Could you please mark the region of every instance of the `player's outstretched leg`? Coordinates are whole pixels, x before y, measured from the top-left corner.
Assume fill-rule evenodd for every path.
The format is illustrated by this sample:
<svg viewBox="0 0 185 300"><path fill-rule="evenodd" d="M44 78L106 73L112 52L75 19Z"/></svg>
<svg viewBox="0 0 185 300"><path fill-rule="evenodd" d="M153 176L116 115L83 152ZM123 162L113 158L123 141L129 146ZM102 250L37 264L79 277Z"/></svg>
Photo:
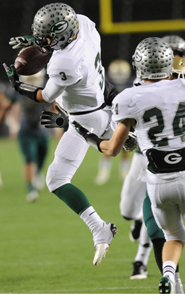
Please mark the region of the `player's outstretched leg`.
<svg viewBox="0 0 185 300"><path fill-rule="evenodd" d="M93 263L94 265L98 265L102 260L104 258L107 251L113 238L117 232L117 228L114 224L108 223L101 219L101 218L90 204L87 198L83 192L76 187L71 184L67 184L59 188L54 191L55 195L65 202L74 212L76 212L89 228L93 236L95 251Z"/></svg>

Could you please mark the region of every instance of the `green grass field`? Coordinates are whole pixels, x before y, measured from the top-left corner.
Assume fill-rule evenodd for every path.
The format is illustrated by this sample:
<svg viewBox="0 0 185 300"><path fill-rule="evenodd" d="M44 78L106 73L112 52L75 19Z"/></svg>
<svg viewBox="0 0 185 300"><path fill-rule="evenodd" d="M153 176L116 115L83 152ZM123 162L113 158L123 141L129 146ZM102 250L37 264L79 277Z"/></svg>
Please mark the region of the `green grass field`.
<svg viewBox="0 0 185 300"><path fill-rule="evenodd" d="M142 280L129 280L132 269L132 264L139 244L130 242L128 235L131 222L125 221L120 215L119 209L120 193L122 185L118 170L119 157L113 158L113 165L111 179L104 186L95 186L94 180L97 170L100 153L91 148L81 166L74 177L72 183L84 191L93 206L104 220L115 223L119 229L116 237L112 242L106 257L98 267L92 265L94 252L92 236L90 231L79 217L54 195L49 193L47 186L40 194L39 201L30 204L25 200L26 192L22 171L23 161L16 140L6 139L1 139L0 162L4 186L0 189L1 198L0 213L0 294L7 294L158 294L157 286L161 276L155 262L152 249L148 266L149 278ZM49 155L45 165L45 173L53 157L53 153L58 140L51 140ZM185 260L181 257L180 268L182 281L185 281Z"/></svg>

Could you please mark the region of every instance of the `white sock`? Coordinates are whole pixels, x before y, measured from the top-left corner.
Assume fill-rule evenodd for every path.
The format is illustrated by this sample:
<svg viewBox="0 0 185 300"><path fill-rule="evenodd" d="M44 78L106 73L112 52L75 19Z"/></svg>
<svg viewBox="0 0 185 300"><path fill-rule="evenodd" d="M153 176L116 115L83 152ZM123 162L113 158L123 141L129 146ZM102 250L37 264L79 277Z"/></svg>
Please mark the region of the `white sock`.
<svg viewBox="0 0 185 300"><path fill-rule="evenodd" d="M124 171L128 171L130 166L130 160L128 159L124 159L121 163L121 170Z"/></svg>
<svg viewBox="0 0 185 300"><path fill-rule="evenodd" d="M91 231L93 233L99 229L100 228L102 228L102 225L104 221L103 221L97 213L92 206L88 207L80 216L80 218L84 221Z"/></svg>
<svg viewBox="0 0 185 300"><path fill-rule="evenodd" d="M136 261L141 261L146 267L147 265L148 261L152 247L152 244L149 237L147 233L147 230L145 224L143 223L141 228L140 235L140 242L137 253L135 260Z"/></svg>
<svg viewBox="0 0 185 300"><path fill-rule="evenodd" d="M169 277L172 281L173 282L175 283L175 275L176 267L177 267L175 263L171 261L165 261L163 264L163 277L169 276Z"/></svg>
<svg viewBox="0 0 185 300"><path fill-rule="evenodd" d="M109 158L104 157L106 158L101 158L99 162L99 169L102 170L102 169L108 171L109 173L112 165L112 160L113 159Z"/></svg>
<svg viewBox="0 0 185 300"><path fill-rule="evenodd" d="M147 243L149 244L145 244L144 246L140 244L139 245L138 251L134 261L141 261L146 267L148 262L149 257L152 247L151 243Z"/></svg>

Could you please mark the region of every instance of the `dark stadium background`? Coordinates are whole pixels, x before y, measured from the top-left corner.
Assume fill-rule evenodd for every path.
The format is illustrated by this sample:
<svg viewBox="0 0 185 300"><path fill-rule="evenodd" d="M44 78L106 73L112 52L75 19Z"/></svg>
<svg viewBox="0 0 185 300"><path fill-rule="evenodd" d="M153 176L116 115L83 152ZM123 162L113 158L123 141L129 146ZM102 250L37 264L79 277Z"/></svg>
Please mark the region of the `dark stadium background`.
<svg viewBox="0 0 185 300"><path fill-rule="evenodd" d="M0 79L2 80L6 79L5 73L1 63L5 62L9 64L13 62L17 51L13 51L8 44L9 39L14 36L31 34L31 26L34 15L38 9L46 4L51 3L51 0L20 0L16 1L8 0L1 0L0 9L0 34L1 38L0 57ZM156 36L161 37L168 34L175 34L179 35L183 38L185 38L185 31L168 31L118 34L103 34L100 29L100 17L99 0L66 0L65 2L74 8L77 13L84 14L86 15L95 22L102 38L102 55L103 65L107 68L111 60L118 58L127 59L131 64L131 58L137 44L144 38L150 36ZM185 0L112 0L113 18L114 22L142 21L147 20L166 20L181 19L185 18Z"/></svg>

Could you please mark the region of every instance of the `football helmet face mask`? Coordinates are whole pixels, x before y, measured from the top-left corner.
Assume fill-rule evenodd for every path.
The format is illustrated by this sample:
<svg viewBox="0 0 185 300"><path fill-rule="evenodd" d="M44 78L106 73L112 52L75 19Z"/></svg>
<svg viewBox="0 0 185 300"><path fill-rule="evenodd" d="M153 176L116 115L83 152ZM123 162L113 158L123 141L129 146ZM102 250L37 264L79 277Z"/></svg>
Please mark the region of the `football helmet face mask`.
<svg viewBox="0 0 185 300"><path fill-rule="evenodd" d="M78 32L79 28L78 18L74 10L69 5L62 3L52 3L44 6L38 10L34 18L32 26L33 34L36 44L41 47L47 47L52 49L57 50L65 48L68 44L72 42L73 39Z"/></svg>
<svg viewBox="0 0 185 300"><path fill-rule="evenodd" d="M153 80L157 80L170 77L172 73L173 57L174 59L173 51L169 45L169 44L165 42L161 39L157 37L150 37L141 41L136 48L135 52L133 56L133 65L136 69L137 78L141 80L146 79Z"/></svg>
<svg viewBox="0 0 185 300"><path fill-rule="evenodd" d="M174 56L176 55L182 57L185 55L185 40L180 37L176 35L167 35L162 38L163 40L164 41L168 43L174 52Z"/></svg>

